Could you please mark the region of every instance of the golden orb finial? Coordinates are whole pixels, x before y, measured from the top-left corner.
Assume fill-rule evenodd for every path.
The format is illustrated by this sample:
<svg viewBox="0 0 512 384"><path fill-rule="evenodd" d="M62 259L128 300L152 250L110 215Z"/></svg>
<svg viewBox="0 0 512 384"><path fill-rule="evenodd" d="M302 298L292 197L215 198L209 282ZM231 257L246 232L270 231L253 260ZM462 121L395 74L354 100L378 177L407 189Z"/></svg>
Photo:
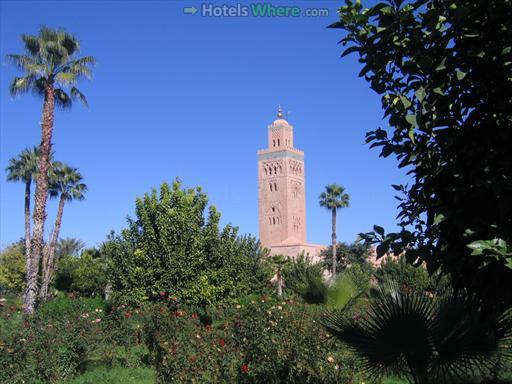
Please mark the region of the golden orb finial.
<svg viewBox="0 0 512 384"><path fill-rule="evenodd" d="M281 118L282 120L283 116L281 105L278 106L278 111L277 116L280 120Z"/></svg>

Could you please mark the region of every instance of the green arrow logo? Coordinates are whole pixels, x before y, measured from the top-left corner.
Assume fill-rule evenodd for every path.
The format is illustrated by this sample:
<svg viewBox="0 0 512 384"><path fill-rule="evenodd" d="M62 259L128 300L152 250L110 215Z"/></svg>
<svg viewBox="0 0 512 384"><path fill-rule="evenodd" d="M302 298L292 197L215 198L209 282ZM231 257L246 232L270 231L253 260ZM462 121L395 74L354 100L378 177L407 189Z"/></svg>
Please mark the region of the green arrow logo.
<svg viewBox="0 0 512 384"><path fill-rule="evenodd" d="M190 7L184 7L183 9L183 13L185 14L189 14L193 15L197 13L198 9L196 7L192 6Z"/></svg>

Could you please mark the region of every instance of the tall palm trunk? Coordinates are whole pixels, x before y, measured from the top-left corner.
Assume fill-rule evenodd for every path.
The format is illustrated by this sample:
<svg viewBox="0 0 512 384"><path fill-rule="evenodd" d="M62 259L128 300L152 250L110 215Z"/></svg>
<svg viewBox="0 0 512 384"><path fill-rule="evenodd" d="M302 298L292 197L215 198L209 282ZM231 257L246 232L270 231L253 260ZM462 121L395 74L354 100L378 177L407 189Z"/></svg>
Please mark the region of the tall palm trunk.
<svg viewBox="0 0 512 384"><path fill-rule="evenodd" d="M336 275L336 246L337 242L336 235L336 208L333 208L332 211L332 278L334 279Z"/></svg>
<svg viewBox="0 0 512 384"><path fill-rule="evenodd" d="M54 229L52 235L52 237L47 247L44 248L43 260L42 267L42 282L40 290L39 295L41 299L46 299L48 294L48 289L52 274L55 264L55 256L56 246L60 231L62 220L63 212L65 201L65 196L61 195L60 197L57 215Z"/></svg>
<svg viewBox="0 0 512 384"><path fill-rule="evenodd" d="M25 221L25 247L26 267L26 271L30 270L31 266L30 249L30 236L31 238L30 231L30 206L31 186L32 180L30 179L26 181L25 188L25 199L24 203Z"/></svg>
<svg viewBox="0 0 512 384"><path fill-rule="evenodd" d="M50 80L46 85L43 107L42 126L42 138L40 148L40 154L38 166L38 173L36 181L36 187L34 213L34 224L33 235L31 239L30 254L31 259L29 268L26 273L26 281L27 285L24 296L23 307L25 312L29 313L33 313L38 292L38 277L39 263L42 257L43 245L44 226L47 215L46 212L46 205L48 190L48 173L50 166L51 143L54 120L54 108L55 104L53 83Z"/></svg>

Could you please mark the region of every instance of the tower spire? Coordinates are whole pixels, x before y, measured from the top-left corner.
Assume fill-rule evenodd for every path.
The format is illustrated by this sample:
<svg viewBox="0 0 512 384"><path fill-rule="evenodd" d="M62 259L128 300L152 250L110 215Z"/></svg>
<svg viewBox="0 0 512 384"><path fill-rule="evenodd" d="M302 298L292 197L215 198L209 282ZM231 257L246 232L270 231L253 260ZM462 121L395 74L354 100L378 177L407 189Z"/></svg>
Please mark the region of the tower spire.
<svg viewBox="0 0 512 384"><path fill-rule="evenodd" d="M280 119L284 118L283 117L282 109L281 105L278 105L278 110L277 117Z"/></svg>

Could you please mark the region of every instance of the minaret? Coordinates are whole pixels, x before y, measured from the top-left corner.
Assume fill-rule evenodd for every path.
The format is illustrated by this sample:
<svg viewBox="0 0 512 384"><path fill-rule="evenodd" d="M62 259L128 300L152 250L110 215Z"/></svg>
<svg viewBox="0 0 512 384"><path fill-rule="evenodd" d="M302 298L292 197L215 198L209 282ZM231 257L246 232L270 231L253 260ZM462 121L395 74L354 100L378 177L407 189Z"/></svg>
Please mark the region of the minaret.
<svg viewBox="0 0 512 384"><path fill-rule="evenodd" d="M297 246L306 245L306 220L305 197L304 152L293 147L293 127L283 117L281 107L279 107L276 121L268 126L268 148L258 151L259 214L259 222L260 240L263 247L271 249L277 247Z"/></svg>

